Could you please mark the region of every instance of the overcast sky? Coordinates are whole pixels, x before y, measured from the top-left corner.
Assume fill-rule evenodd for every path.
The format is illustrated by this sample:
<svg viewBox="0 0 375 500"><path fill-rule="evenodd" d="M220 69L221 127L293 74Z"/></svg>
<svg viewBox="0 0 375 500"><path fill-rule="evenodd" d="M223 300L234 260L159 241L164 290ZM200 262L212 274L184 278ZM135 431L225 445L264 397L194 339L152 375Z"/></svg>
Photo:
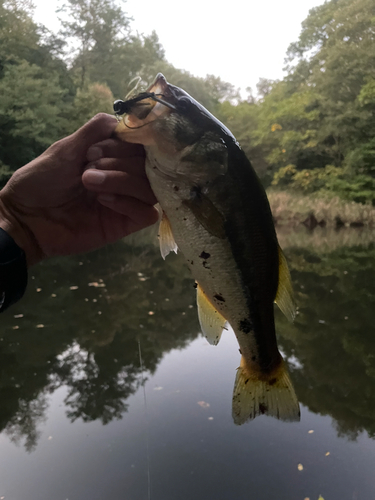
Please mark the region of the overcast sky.
<svg viewBox="0 0 375 500"><path fill-rule="evenodd" d="M254 90L259 78L279 79L283 77L284 58L289 44L297 40L301 30L301 24L312 7L322 4L324 0L227 0L223 2L211 0L189 0L189 5L175 0L165 0L158 2L147 0L128 0L123 9L134 19L133 30L146 34L156 31L165 50L167 60L177 67L187 70L197 76L212 74L232 83L243 90L250 85ZM58 0L33 0L36 6L35 19L55 31L59 27L55 11Z"/></svg>

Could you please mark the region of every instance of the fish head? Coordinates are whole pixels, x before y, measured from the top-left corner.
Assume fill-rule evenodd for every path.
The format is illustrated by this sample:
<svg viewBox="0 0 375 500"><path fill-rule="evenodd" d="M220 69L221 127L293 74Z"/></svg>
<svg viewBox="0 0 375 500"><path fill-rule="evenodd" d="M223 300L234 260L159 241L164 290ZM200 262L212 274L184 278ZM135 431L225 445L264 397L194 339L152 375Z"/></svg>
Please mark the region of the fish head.
<svg viewBox="0 0 375 500"><path fill-rule="evenodd" d="M184 90L167 82L164 76L160 72L147 90L125 101L116 101L114 109L126 114L117 127L115 133L123 141L144 144L147 154L157 159L158 165L168 173L181 168L191 171L192 163L196 165L194 156L199 157L206 153L207 140L202 142L203 138L207 139L207 134L210 134L211 144L219 144L219 149L226 149L225 142L227 138L235 140L230 131L207 110ZM187 157L194 161L186 161Z"/></svg>

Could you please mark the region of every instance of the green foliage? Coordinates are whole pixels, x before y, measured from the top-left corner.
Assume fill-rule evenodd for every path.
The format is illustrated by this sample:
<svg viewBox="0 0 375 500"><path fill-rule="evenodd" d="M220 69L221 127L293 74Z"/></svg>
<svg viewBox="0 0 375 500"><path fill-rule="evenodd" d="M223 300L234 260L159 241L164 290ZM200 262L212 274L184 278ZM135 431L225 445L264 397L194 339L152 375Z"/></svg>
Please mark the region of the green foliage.
<svg viewBox="0 0 375 500"><path fill-rule="evenodd" d="M35 155L40 153L53 142L60 138L64 121L61 115L61 103L65 94L64 90L60 88L57 74L50 73L48 80L43 77L43 73L40 67L31 64L24 60L16 64L8 64L4 66L3 77L0 81L0 141L1 155L0 159L13 170L33 159Z"/></svg>
<svg viewBox="0 0 375 500"><path fill-rule="evenodd" d="M250 93L247 101L241 101L238 90L232 85L213 75L199 78L182 69L177 69L165 59L164 51L155 32L146 36L131 32L129 15L124 12L121 0L66 0L60 9L62 28L58 37L32 21L32 5L26 0L2 0L0 7L0 161L9 169L0 179L1 183L14 170L36 156L53 141L73 131L99 111L112 112L112 99L125 98L135 85L135 79L140 79L139 89L148 86L158 72L163 72L170 82L183 88L225 123L235 135L266 186L270 184L307 193L328 191L350 200L374 203L375 153L375 7L373 0L331 0L311 10L303 24L299 39L289 47L287 54L287 75L281 82L261 78L257 86L257 100Z"/></svg>
<svg viewBox="0 0 375 500"><path fill-rule="evenodd" d="M72 133L89 120L97 113L101 112L112 113L113 111L113 106L114 98L110 89L105 84L91 84L82 89L78 89L71 108L70 119L68 124L67 133Z"/></svg>
<svg viewBox="0 0 375 500"><path fill-rule="evenodd" d="M113 100L125 97L135 84L133 80L139 76L144 87L150 84L158 72L163 71L168 79L184 88L215 113L221 101L239 99L238 91L230 84L212 75L202 78L195 77L189 73L175 68L165 60L164 51L155 32L146 36L133 34L130 30L130 18L115 0L66 0L60 9L62 27L59 36L53 35L44 27L36 25L32 20L33 6L26 0L7 0L0 3L0 186L6 182L11 172L33 159L56 140L74 131L98 112L113 113Z"/></svg>
<svg viewBox="0 0 375 500"><path fill-rule="evenodd" d="M336 182L342 177L344 172L342 168L338 168L332 165L328 165L324 168L318 169L318 168L307 170L309 169L298 170L293 163L280 169L275 174L272 183L273 186L282 187L288 187L306 193L311 193L320 190L331 190L335 191Z"/></svg>
<svg viewBox="0 0 375 500"><path fill-rule="evenodd" d="M250 122L248 129L254 143L267 165L260 172L265 182L309 193L324 190L332 191L347 199L365 202L373 201L374 197L371 193L374 185L375 169L375 7L373 0L331 0L311 10L303 25L299 40L290 46L287 54L288 76L281 82L260 81L258 90L261 98L257 103L256 123ZM243 113L238 109L238 118ZM234 130L237 124L233 118Z"/></svg>

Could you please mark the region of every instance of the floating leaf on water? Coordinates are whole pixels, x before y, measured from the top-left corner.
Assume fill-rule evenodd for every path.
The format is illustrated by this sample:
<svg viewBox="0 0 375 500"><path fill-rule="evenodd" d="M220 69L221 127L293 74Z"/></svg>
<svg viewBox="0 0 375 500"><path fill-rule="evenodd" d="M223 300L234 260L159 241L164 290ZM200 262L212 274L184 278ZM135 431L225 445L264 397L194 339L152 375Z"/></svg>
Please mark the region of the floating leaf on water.
<svg viewBox="0 0 375 500"><path fill-rule="evenodd" d="M324 500L324 499L320 494L318 500Z"/></svg>
<svg viewBox="0 0 375 500"><path fill-rule="evenodd" d="M153 311L149 311L148 314L149 315L151 316L155 314Z"/></svg>
<svg viewBox="0 0 375 500"><path fill-rule="evenodd" d="M20 328L18 327L20 326L17 325L13 326L14 331L15 330Z"/></svg>
<svg viewBox="0 0 375 500"><path fill-rule="evenodd" d="M321 324L325 324L327 322L324 320L319 320L318 322Z"/></svg>
<svg viewBox="0 0 375 500"><path fill-rule="evenodd" d="M95 299L91 300L95 303L97 302L97 299Z"/></svg>
<svg viewBox="0 0 375 500"><path fill-rule="evenodd" d="M35 326L37 327L35 328L44 328L44 324L39 324Z"/></svg>
<svg viewBox="0 0 375 500"><path fill-rule="evenodd" d="M87 302L90 300L87 298L83 299Z"/></svg>
<svg viewBox="0 0 375 500"><path fill-rule="evenodd" d="M18 314L13 316L15 317L13 318L21 318L25 316L22 314Z"/></svg>
<svg viewBox="0 0 375 500"><path fill-rule="evenodd" d="M78 288L78 286L72 286L71 285L70 290L77 290Z"/></svg>
<svg viewBox="0 0 375 500"><path fill-rule="evenodd" d="M36 292L38 292L42 291L42 288L38 288L37 287Z"/></svg>
<svg viewBox="0 0 375 500"><path fill-rule="evenodd" d="M314 433L314 430L309 430L308 433L310 434Z"/></svg>
<svg viewBox="0 0 375 500"><path fill-rule="evenodd" d="M210 404L206 402L202 401L200 401L196 403L203 408L207 408L210 407Z"/></svg>
<svg viewBox="0 0 375 500"><path fill-rule="evenodd" d="M55 298L56 296L57 295L53 293L52 295L51 293L51 297Z"/></svg>
<svg viewBox="0 0 375 500"><path fill-rule="evenodd" d="M303 469L303 465L302 464L298 464L297 468L298 468L299 471L302 471Z"/></svg>
<svg viewBox="0 0 375 500"><path fill-rule="evenodd" d="M311 498L307 497L303 500L311 500L309 499Z"/></svg>
<svg viewBox="0 0 375 500"><path fill-rule="evenodd" d="M330 454L330 452L326 452L325 455L325 456L329 456Z"/></svg>
<svg viewBox="0 0 375 500"><path fill-rule="evenodd" d="M87 284L89 285L87 286L92 287L104 287L106 286L102 281L101 283L97 282L92 282Z"/></svg>

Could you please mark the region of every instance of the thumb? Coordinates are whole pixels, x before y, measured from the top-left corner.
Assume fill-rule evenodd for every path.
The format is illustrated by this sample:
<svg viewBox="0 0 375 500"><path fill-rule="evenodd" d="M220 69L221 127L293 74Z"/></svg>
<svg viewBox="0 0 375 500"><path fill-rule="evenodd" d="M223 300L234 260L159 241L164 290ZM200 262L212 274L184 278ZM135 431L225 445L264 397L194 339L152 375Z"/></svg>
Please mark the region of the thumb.
<svg viewBox="0 0 375 500"><path fill-rule="evenodd" d="M92 145L103 140L110 138L114 131L118 123L115 117L104 113L100 113L96 115L88 122L69 137L74 143L79 144L81 148L85 151Z"/></svg>
<svg viewBox="0 0 375 500"><path fill-rule="evenodd" d="M51 146L46 153L53 153L54 149L62 150L66 161L85 161L88 148L95 143L100 142L111 137L118 123L115 117L104 113L99 113L74 133Z"/></svg>

